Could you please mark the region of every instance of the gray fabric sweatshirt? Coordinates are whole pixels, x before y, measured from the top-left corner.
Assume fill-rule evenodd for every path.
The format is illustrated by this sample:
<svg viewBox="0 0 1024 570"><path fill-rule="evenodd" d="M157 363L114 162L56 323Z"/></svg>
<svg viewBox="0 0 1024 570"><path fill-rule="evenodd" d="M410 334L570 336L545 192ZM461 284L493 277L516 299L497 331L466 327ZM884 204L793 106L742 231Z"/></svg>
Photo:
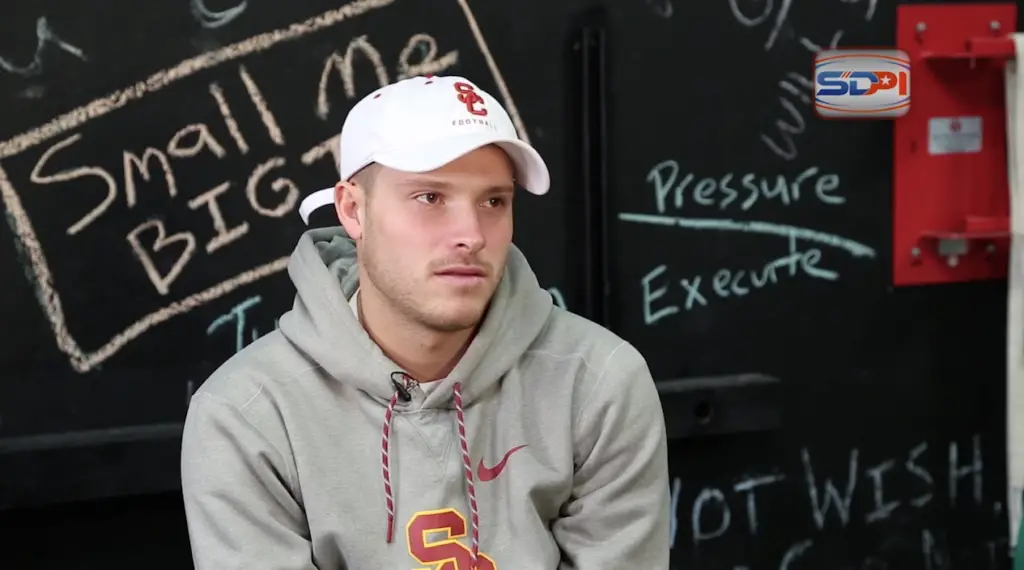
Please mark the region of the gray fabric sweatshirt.
<svg viewBox="0 0 1024 570"><path fill-rule="evenodd" d="M261 338L224 363L193 396L184 427L181 462L183 497L196 570L367 570L390 569L471 570L474 558L480 570L663 570L669 566L669 489L665 424L656 388L644 359L634 347L602 327L556 307L517 248L511 247L506 271L477 336L451 374L426 391L380 351L346 304L358 287L354 244L340 228L311 229L301 237L287 268L298 292L292 309L280 318L280 329Z"/></svg>

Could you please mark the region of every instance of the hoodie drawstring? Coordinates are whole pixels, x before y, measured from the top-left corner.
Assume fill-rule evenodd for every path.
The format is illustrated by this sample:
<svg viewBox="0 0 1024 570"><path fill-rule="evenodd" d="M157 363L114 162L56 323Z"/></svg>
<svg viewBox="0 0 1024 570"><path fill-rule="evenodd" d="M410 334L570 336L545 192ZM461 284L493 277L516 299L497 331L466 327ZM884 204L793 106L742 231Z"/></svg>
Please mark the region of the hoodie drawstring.
<svg viewBox="0 0 1024 570"><path fill-rule="evenodd" d="M475 492L474 478L466 433L461 393L461 383L455 383L454 388L454 401L456 409L459 436L463 458L465 479L471 511L471 539L472 569L477 568L479 549L479 515Z"/></svg>
<svg viewBox="0 0 1024 570"><path fill-rule="evenodd" d="M394 505L392 488L390 483L389 460L389 436L393 412L398 400L398 393L396 392L392 397L386 410L383 428L382 453L382 463L384 484L387 510L387 524L386 539L387 543L391 543L393 539L394 517Z"/></svg>
<svg viewBox="0 0 1024 570"><path fill-rule="evenodd" d="M464 476L471 512L471 545L472 569L476 569L479 555L479 515L475 492L474 479L465 425L461 388L461 383L455 383L453 397L456 410L459 437L463 460ZM389 439L394 409L400 399L407 402L411 400L411 394L398 378L412 379L401 373L394 373L391 379L396 389L390 400L385 412L382 443L382 465L387 511L387 523L386 542L391 543L393 539L394 519L394 497L390 479L389 460Z"/></svg>

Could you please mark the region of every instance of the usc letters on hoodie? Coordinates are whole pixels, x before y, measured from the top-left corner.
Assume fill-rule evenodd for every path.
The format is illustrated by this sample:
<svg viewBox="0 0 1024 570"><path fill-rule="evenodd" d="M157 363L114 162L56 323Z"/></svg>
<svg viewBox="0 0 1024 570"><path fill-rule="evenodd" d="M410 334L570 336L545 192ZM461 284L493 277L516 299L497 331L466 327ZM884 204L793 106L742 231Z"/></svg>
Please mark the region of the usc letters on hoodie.
<svg viewBox="0 0 1024 570"><path fill-rule="evenodd" d="M287 268L298 292L292 309L280 319L280 329L259 339L223 364L192 398L184 429L181 470L184 501L196 570L421 569L470 570L474 557L480 570L667 569L669 562L669 490L665 425L658 395L644 358L633 347L602 327L554 306L518 249L511 247L506 271L477 336L451 374L425 391L382 353L363 330L347 303L358 287L354 244L340 227L309 230L298 243Z"/></svg>

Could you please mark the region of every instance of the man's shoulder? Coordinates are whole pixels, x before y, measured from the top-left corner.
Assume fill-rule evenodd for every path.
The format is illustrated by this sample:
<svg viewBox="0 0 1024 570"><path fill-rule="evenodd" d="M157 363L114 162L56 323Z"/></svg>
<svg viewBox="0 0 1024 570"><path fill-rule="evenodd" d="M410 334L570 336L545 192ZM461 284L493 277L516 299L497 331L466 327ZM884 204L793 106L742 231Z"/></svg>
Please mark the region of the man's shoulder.
<svg viewBox="0 0 1024 570"><path fill-rule="evenodd" d="M570 405L574 424L586 417L593 417L610 408L626 408L643 410L642 414L648 415L660 412L661 407L656 385L643 355L629 342L610 330L586 318L555 307L543 331L529 351L531 357L543 362L539 369L544 371L545 382L571 382L571 387L562 383L563 393L571 395ZM544 392L548 397L552 393L550 389Z"/></svg>
<svg viewBox="0 0 1024 570"><path fill-rule="evenodd" d="M624 379L628 381L628 377L638 375L629 373L633 370L641 375L649 375L646 361L640 352L629 342L605 327L586 318L556 306L553 309L547 325L532 347L532 351L562 356L577 356L585 361L587 368L595 380L610 375Z"/></svg>
<svg viewBox="0 0 1024 570"><path fill-rule="evenodd" d="M262 467L271 464L288 478L290 485L296 481L293 451L283 409L290 403L289 388L310 367L278 330L258 339L229 358L216 369L192 396L186 416L182 439L182 476L197 480L218 477L212 473L220 472L219 461L233 462L236 467L239 461L246 462L255 470L257 461Z"/></svg>
<svg viewBox="0 0 1024 570"><path fill-rule="evenodd" d="M300 373L311 368L309 362L302 357L287 340L278 329L261 337L234 354L224 362L208 377L195 394L210 397L227 403L240 411L250 407L257 397L266 392L268 387L273 391L274 385L292 380Z"/></svg>

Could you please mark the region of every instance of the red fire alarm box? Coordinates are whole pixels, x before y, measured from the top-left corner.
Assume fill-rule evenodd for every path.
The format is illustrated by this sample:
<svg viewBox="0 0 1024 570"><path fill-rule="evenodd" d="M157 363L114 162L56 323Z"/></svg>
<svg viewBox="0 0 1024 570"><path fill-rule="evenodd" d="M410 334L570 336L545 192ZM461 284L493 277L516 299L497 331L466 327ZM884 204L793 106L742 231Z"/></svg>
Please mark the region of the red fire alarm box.
<svg viewBox="0 0 1024 570"><path fill-rule="evenodd" d="M902 5L897 8L897 47L910 56L911 98L909 113L894 121L893 226L893 281L896 286L955 282L1006 277L1010 236L1010 205L1007 154L1005 63L1016 56L1011 34L1016 31L1017 9L1014 3L996 4L946 4Z"/></svg>

